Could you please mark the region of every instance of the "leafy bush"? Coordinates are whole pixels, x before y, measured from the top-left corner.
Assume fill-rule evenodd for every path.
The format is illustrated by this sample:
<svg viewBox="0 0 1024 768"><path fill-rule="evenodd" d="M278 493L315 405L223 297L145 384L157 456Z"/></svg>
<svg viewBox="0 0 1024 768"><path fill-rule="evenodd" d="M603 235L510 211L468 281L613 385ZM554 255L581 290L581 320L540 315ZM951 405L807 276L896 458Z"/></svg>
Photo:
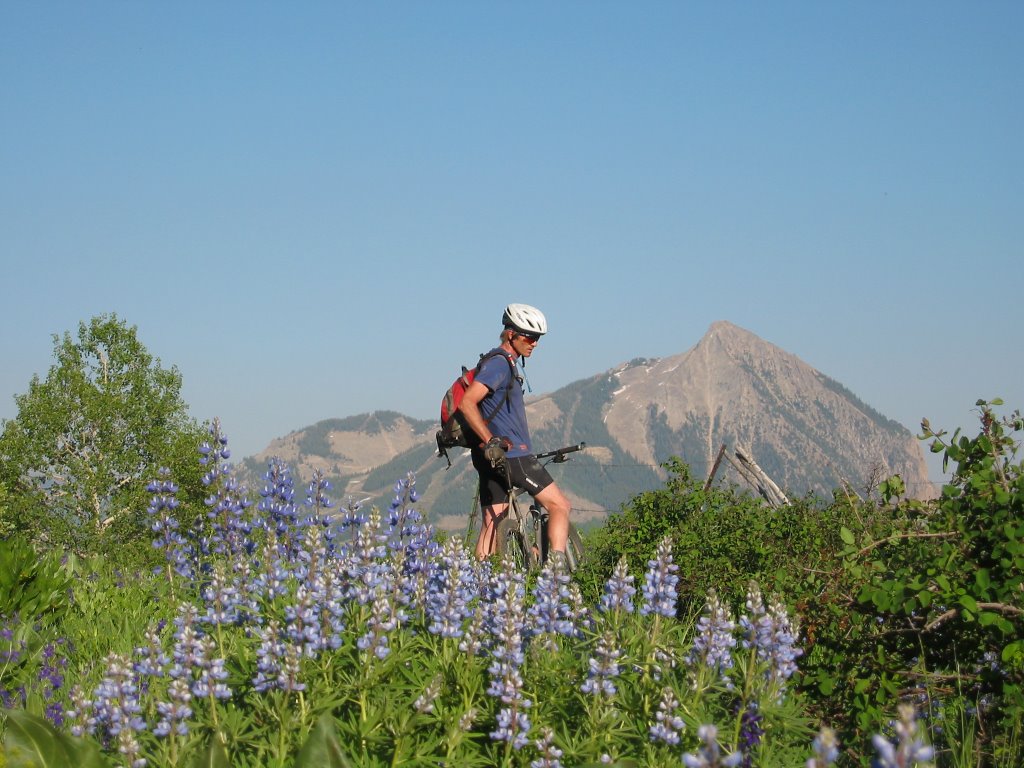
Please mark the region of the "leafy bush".
<svg viewBox="0 0 1024 768"><path fill-rule="evenodd" d="M947 757L971 745L969 761L1008 765L1020 758L1024 718L1024 607L1024 474L1016 457L1023 421L1018 412L1000 419L992 408L1002 403L978 401L982 430L975 438L934 432L925 421L922 436L955 467L953 478L935 504L903 499L904 487L898 475L881 482L879 500L863 500L839 491L827 506L808 497L776 510L731 489L704 489L678 458L665 465L671 476L664 489L641 494L586 541L591 556L580 579L593 592L621 555L635 571L651 557L654 543L667 534L674 539L680 572L680 615L690 615L710 586L734 601L751 577L788 598L801 620L806 647L801 688L814 714L835 726L843 743L862 743L879 724L894 715L899 701L910 701L936 719L935 738Z"/></svg>
<svg viewBox="0 0 1024 768"><path fill-rule="evenodd" d="M18 416L3 422L0 437L0 480L8 497L0 503L0 530L20 532L54 549L86 555L100 553L122 562L138 564L150 554L145 529L145 477L160 467L172 467L190 502L201 506L201 482L192 456L203 431L187 414L187 406L180 397L181 377L176 368L164 369L139 342L135 331L113 315L102 315L80 324L76 338L54 336L54 363L44 381L34 375L27 392L16 397Z"/></svg>

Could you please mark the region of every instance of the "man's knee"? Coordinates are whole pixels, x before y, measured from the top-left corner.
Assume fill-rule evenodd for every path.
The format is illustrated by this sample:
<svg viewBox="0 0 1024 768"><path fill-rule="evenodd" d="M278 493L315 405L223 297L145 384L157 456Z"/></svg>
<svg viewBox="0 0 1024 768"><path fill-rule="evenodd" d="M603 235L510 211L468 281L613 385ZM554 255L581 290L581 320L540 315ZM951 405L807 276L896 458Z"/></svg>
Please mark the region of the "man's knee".
<svg viewBox="0 0 1024 768"><path fill-rule="evenodd" d="M539 502L548 510L549 514L556 515L563 515L568 516L571 511L571 504L568 498L561 490L558 486L553 483L536 496Z"/></svg>

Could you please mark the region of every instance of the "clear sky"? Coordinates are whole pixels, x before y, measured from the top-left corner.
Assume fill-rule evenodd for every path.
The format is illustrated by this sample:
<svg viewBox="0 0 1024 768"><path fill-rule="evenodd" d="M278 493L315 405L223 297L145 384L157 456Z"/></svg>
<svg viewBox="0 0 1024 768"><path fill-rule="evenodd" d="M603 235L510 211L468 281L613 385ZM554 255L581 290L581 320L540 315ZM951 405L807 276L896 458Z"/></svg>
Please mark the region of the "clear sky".
<svg viewBox="0 0 1024 768"><path fill-rule="evenodd" d="M0 419L17 415L13 397L52 364L52 338L99 314L114 312L135 327L149 352L183 373L185 398L197 419L221 418L237 457L261 451L271 439L320 420L384 409L435 419L441 394L460 367L496 341L502 307L512 300L545 310L551 330L526 368L535 395L637 358L686 352L715 320L728 320L795 354L915 433L923 416L937 426L975 428L974 401L1001 395L1009 408L1024 407L1024 238L1024 4L1017 2L128 2L0 3Z"/></svg>

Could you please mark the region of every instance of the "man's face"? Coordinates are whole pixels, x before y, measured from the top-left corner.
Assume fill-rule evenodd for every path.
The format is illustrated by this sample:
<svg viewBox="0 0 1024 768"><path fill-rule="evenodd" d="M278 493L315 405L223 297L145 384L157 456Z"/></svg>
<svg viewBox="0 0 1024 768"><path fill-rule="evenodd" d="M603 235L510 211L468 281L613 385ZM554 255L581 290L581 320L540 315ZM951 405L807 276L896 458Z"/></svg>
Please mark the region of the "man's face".
<svg viewBox="0 0 1024 768"><path fill-rule="evenodd" d="M531 334L514 334L512 340L513 348L521 357L529 357L532 353L539 340L539 336Z"/></svg>

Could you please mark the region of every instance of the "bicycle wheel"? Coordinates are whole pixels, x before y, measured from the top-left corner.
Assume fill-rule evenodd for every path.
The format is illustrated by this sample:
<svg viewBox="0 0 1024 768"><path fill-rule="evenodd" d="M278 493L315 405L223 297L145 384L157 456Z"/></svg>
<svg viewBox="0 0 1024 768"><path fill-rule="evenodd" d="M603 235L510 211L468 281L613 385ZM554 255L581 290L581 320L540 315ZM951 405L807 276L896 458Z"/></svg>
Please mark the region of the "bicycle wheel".
<svg viewBox="0 0 1024 768"><path fill-rule="evenodd" d="M566 559L570 573L574 572L582 560L584 552L582 540L580 535L574 525L570 522L566 547ZM541 527L541 563L546 562L549 550L549 544L546 526Z"/></svg>
<svg viewBox="0 0 1024 768"><path fill-rule="evenodd" d="M532 568L535 562L533 552L519 527L518 521L509 517L500 521L496 529L496 554L503 556L506 551L510 551L514 561L518 567L524 570L528 570Z"/></svg>

